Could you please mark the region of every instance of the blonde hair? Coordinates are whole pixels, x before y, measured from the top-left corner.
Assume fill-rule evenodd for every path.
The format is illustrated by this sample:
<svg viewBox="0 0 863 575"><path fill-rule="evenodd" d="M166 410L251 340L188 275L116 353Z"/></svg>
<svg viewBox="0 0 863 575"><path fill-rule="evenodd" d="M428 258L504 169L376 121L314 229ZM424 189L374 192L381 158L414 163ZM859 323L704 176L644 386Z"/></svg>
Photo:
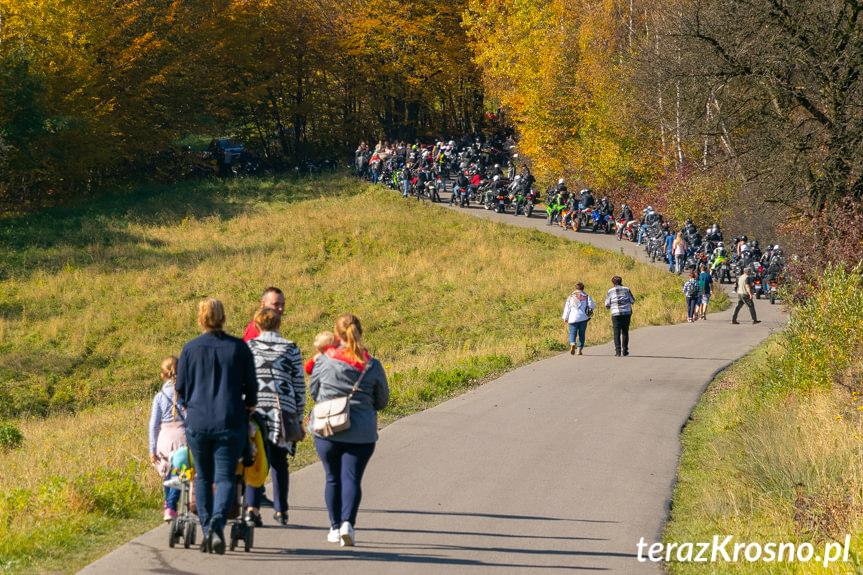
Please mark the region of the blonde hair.
<svg viewBox="0 0 863 575"><path fill-rule="evenodd" d="M351 313L345 313L338 317L335 323L335 333L346 346L346 355L350 358L359 363L365 363L364 347L362 343L362 329L360 321L358 317Z"/></svg>
<svg viewBox="0 0 863 575"><path fill-rule="evenodd" d="M320 352L324 352L326 348L333 346L335 342L336 337L334 333L330 331L322 331L315 336L313 344L316 350Z"/></svg>
<svg viewBox="0 0 863 575"><path fill-rule="evenodd" d="M259 331L266 332L276 331L279 327L281 322L281 317L275 309L269 308L264 308L257 310L254 316L254 322Z"/></svg>
<svg viewBox="0 0 863 575"><path fill-rule="evenodd" d="M178 360L176 356L171 355L162 359L160 365L160 375L163 380L174 380L176 376Z"/></svg>
<svg viewBox="0 0 863 575"><path fill-rule="evenodd" d="M200 302L198 308L198 315L197 320L200 327L206 331L221 331L224 326L226 318L224 309L222 303L218 300L211 297Z"/></svg>
<svg viewBox="0 0 863 575"><path fill-rule="evenodd" d="M164 381L171 380L176 384L176 378L178 359L176 356L171 355L163 358L160 364L160 376ZM176 403L176 389L174 389L174 396L172 399L172 419L176 420L178 413Z"/></svg>

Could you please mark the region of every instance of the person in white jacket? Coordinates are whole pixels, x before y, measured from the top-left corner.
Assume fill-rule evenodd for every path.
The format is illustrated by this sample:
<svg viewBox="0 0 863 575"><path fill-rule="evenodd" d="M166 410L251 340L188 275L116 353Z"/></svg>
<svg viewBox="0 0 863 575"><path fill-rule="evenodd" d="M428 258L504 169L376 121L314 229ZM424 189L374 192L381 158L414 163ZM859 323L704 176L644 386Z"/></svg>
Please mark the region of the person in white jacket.
<svg viewBox="0 0 863 575"><path fill-rule="evenodd" d="M569 295L565 303L562 319L569 324L570 355L583 355L582 350L584 346L587 323L591 318L595 308L595 304L591 297L584 292L584 284L578 281L575 291Z"/></svg>

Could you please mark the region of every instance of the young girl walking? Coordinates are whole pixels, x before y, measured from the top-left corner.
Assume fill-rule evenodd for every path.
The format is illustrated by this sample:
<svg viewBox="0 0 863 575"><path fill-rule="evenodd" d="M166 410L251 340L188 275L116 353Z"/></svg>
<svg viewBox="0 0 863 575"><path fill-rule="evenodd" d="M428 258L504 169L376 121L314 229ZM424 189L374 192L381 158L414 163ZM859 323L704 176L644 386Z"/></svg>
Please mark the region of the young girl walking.
<svg viewBox="0 0 863 575"><path fill-rule="evenodd" d="M150 460L164 481L172 477L171 454L178 448L186 444L183 409L177 404L177 397L174 389L177 367L177 356L168 356L160 363L160 376L163 382L161 389L155 394L152 404L149 423L149 440ZM177 506L180 494L178 489L164 486L165 500L163 508L163 519L169 521L177 517Z"/></svg>

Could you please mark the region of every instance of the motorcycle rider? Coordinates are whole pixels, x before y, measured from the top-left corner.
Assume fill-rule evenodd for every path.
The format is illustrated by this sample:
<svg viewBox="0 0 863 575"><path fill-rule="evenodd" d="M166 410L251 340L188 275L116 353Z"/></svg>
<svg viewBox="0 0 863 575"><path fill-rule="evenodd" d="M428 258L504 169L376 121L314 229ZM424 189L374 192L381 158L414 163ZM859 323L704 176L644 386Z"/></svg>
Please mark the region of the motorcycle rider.
<svg viewBox="0 0 863 575"><path fill-rule="evenodd" d="M467 170L459 171L456 183L456 187L453 192L450 203L452 203L457 200L462 200L457 196L464 193L464 203L468 204L467 198L468 194L468 188L470 184L470 181L468 177L469 173Z"/></svg>
<svg viewBox="0 0 863 575"><path fill-rule="evenodd" d="M548 218L547 225L552 225L554 218L563 208L569 198L569 193L565 184L564 178L560 178L556 186L549 190L547 205Z"/></svg>
<svg viewBox="0 0 863 575"><path fill-rule="evenodd" d="M617 235L617 239L621 240L623 231L630 225L633 225L635 222L633 214L630 208L627 203L623 203L621 207L621 214L618 220L621 224Z"/></svg>
<svg viewBox="0 0 863 575"><path fill-rule="evenodd" d="M490 174L490 175L493 180L495 176L501 176L503 175L503 171L500 166L499 164L495 164Z"/></svg>
<svg viewBox="0 0 863 575"><path fill-rule="evenodd" d="M587 208L591 208L596 203L592 195L591 190L586 188L581 190L579 194L578 209L583 210Z"/></svg>
<svg viewBox="0 0 863 575"><path fill-rule="evenodd" d="M494 201L501 192L503 188L503 184L501 180L500 174L492 176L492 183L485 193L485 209L491 209Z"/></svg>

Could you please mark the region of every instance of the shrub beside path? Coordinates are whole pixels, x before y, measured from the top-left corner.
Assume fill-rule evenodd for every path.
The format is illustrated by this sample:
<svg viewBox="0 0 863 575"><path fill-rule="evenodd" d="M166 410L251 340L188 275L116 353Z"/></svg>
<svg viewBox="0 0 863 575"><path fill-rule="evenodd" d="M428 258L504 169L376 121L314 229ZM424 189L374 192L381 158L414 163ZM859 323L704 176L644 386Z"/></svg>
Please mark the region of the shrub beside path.
<svg viewBox="0 0 863 575"><path fill-rule="evenodd" d="M762 300L755 302L761 325L750 325L745 309L741 325L730 325L731 310L708 315L708 320L632 331L629 358L614 358L613 343L585 348L585 356L561 355L520 368L437 407L398 421L383 429L364 481L364 493L357 528L357 547L345 549L326 541L328 522L323 501L323 474L319 462L291 475L289 527L276 527L265 509L265 527L256 530L254 550L211 557L194 549L168 548L168 527L159 526L83 569L84 574L183 573L232 574L283 571L295 574L339 571L353 573L534 573L603 571L616 574L662 573L662 565L637 561L638 541L658 542L668 513L680 450L679 433L700 395L715 373L744 355L786 322L780 306ZM470 208L466 213L562 235L644 260L642 248L598 234L566 232L545 225L544 217L527 219ZM590 293L600 301L605 294Z"/></svg>

